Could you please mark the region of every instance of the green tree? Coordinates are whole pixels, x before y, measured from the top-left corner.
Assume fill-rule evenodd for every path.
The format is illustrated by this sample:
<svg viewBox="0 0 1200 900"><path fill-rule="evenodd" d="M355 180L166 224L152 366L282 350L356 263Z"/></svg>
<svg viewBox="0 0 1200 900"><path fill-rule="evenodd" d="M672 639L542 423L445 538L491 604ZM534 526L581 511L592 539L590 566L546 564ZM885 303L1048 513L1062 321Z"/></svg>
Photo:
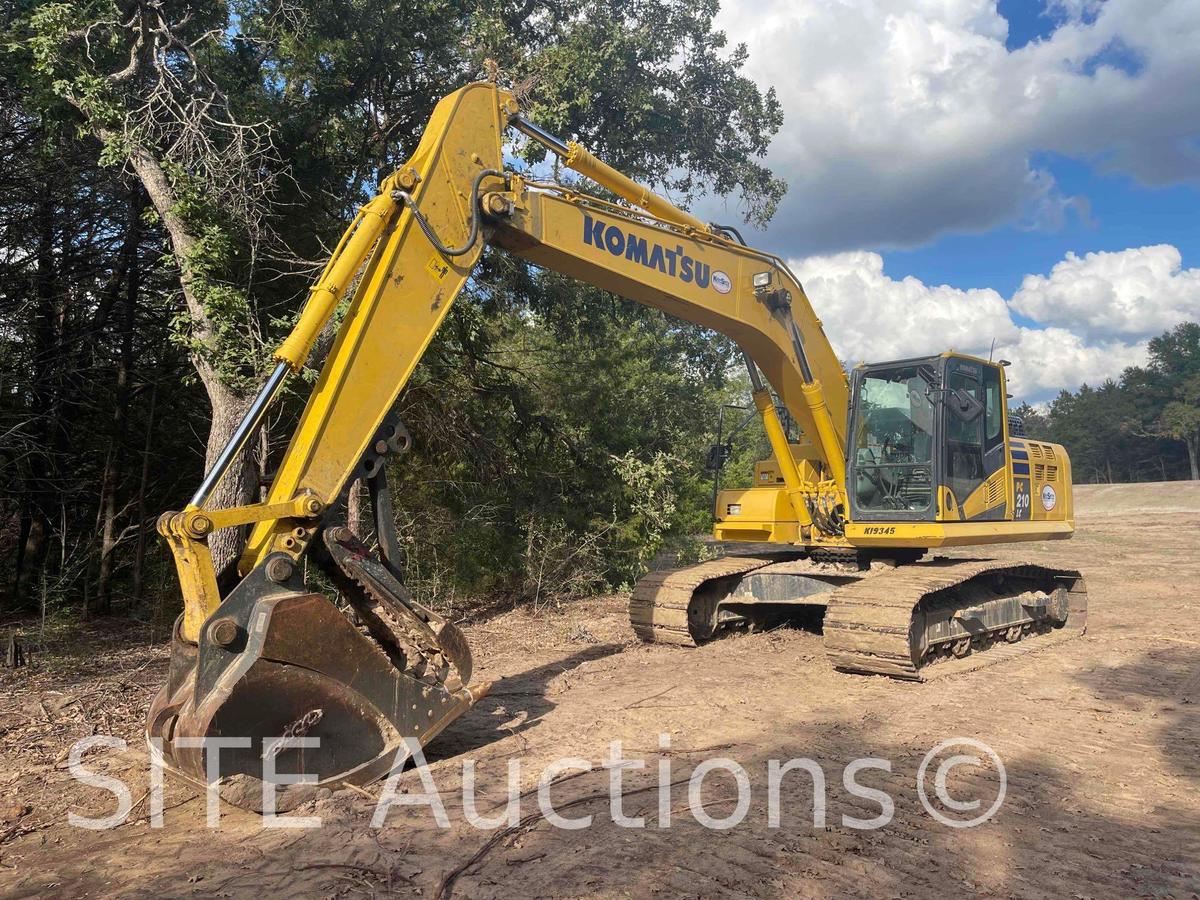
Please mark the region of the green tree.
<svg viewBox="0 0 1200 900"><path fill-rule="evenodd" d="M197 404L192 387L180 383L181 353L166 338L172 311L159 301L170 282L160 264L164 248L161 232L144 215L145 199L137 183L119 168L99 166L95 142L78 132L55 99L32 91L12 54L0 53L0 112L7 127L0 131L0 356L0 596L16 608L88 603L93 611L107 612L118 580L125 595L141 596L158 558L145 550L153 540L155 514L178 493L189 468L178 461L194 459L193 430L204 426L189 410ZM170 423L147 449L146 434L161 423L160 414Z"/></svg>
<svg viewBox="0 0 1200 900"><path fill-rule="evenodd" d="M212 408L206 460L210 465L240 418L274 341L294 314L307 282L355 204L414 147L435 100L483 72L487 61L519 85L534 115L567 137L579 137L612 162L685 202L705 191L739 195L747 218L766 220L785 188L758 160L781 121L778 101L739 73L747 55L712 27L717 2L590 2L567 9L554 2L419 2L400 5L358 0L345 3L184 0L22 0L6 40L33 104L92 137L99 161L125 167L140 180L168 242L177 298L174 338L186 351ZM512 294L518 284L555 296L540 276L498 263L480 273L481 293ZM228 506L250 499L259 476L247 458L227 475L213 502ZM213 537L218 562L236 554L239 536L229 530ZM460 324L477 320L464 311Z"/></svg>
<svg viewBox="0 0 1200 900"><path fill-rule="evenodd" d="M1051 425L1046 412L1025 402L1013 411L1013 414L1021 419L1027 435L1036 439L1050 439Z"/></svg>
<svg viewBox="0 0 1200 900"><path fill-rule="evenodd" d="M1187 322L1149 341L1149 362L1145 368L1130 368L1124 375L1122 381L1139 406L1141 431L1144 435L1182 442L1186 449L1192 480L1200 480L1200 464L1197 459L1200 448L1200 324Z"/></svg>
<svg viewBox="0 0 1200 900"><path fill-rule="evenodd" d="M1077 393L1063 391L1051 404L1048 415L1049 435L1052 439L1065 445L1071 455L1073 472L1080 481L1122 482L1136 479L1135 464L1139 439L1129 426L1139 415L1134 400L1120 383L1108 379L1097 389L1084 384Z"/></svg>
<svg viewBox="0 0 1200 900"><path fill-rule="evenodd" d="M1200 467L1197 462L1200 457L1200 377L1194 376L1181 385L1177 392L1178 400L1173 400L1165 406L1160 420L1163 433L1174 439L1182 441L1186 446L1193 480L1200 480Z"/></svg>
<svg viewBox="0 0 1200 900"><path fill-rule="evenodd" d="M1200 381L1200 324L1184 322L1150 341L1148 365L1127 368L1118 381L1107 381L1098 388L1085 385L1075 392L1062 391L1044 416L1026 405L1016 412L1025 415L1029 434L1063 443L1071 454L1075 478L1080 481L1136 481L1198 476L1196 466L1198 388Z"/></svg>

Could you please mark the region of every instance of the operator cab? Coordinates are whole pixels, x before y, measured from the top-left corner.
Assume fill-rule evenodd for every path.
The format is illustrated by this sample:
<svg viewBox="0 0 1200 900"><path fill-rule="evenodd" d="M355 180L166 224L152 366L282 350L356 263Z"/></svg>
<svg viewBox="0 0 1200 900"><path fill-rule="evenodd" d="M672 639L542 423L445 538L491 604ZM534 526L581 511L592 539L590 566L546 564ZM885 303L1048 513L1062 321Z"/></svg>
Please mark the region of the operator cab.
<svg viewBox="0 0 1200 900"><path fill-rule="evenodd" d="M945 353L941 356L858 366L852 376L847 468L851 516L853 521L934 521L940 512L958 520L966 500L1006 464L1006 388L1002 366L972 357ZM1002 506L972 518L985 519L1005 514Z"/></svg>

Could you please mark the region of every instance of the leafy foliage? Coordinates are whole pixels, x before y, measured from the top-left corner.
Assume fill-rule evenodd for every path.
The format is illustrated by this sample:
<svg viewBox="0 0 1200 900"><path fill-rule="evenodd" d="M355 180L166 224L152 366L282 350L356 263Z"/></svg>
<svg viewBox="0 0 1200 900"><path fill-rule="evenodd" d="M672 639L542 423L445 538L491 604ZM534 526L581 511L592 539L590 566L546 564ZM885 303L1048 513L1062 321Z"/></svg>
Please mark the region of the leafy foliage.
<svg viewBox="0 0 1200 900"><path fill-rule="evenodd" d="M688 327L657 313L544 273L525 286L533 300L525 304L498 290L474 291L456 306L401 401L400 414L417 437L416 447L394 471L397 493L413 523L409 530L419 560L437 552L456 560L456 581L510 594L521 593L532 528L549 534L550 522L562 523L597 560L600 578L616 586L641 574L649 557L667 542L708 527L709 478L700 468L733 357L733 348L725 339Z"/></svg>
<svg viewBox="0 0 1200 900"><path fill-rule="evenodd" d="M1045 413L1027 406L1018 411L1025 419L1028 433L1063 443L1070 452L1076 481L1137 481L1185 478L1200 479L1197 463L1200 456L1200 324L1184 323L1150 341L1148 366L1127 368L1118 382L1109 380L1096 389L1085 385L1077 392L1063 391Z"/></svg>
<svg viewBox="0 0 1200 900"><path fill-rule="evenodd" d="M747 55L713 28L715 0L591 0L569 7L550 0L418 0L397 6L372 0L15 0L0 38L0 113L4 118L6 257L0 267L0 378L4 379L0 551L17 573L8 593L30 603L29 585L48 580L74 605L114 592L144 603L170 593L165 557L133 550L152 540L153 515L179 504L202 470L205 420L214 421L208 450L219 444L354 208L415 148L434 102L452 89L489 71L518 88L532 116L685 204L706 193L737 196L747 219L767 220L785 188L760 161L782 118L777 99L741 74ZM495 592L553 602L636 576L653 549L707 526L708 477L698 469L716 408L729 397L732 349L726 340L497 254L488 254L400 402L418 444L394 477L413 581L428 595L446 600ZM285 442L286 409L237 489L246 500Z"/></svg>

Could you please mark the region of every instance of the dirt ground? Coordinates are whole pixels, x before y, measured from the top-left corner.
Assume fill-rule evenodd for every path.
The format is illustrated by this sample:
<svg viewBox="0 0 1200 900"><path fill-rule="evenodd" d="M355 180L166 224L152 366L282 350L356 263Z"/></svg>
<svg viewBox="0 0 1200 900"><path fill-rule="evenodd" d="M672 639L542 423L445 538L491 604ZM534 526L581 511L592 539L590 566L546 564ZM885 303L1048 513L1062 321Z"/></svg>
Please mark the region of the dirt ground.
<svg viewBox="0 0 1200 900"><path fill-rule="evenodd" d="M1074 541L1000 548L993 555L1082 568L1091 589L1087 637L922 686L836 673L824 663L820 635L800 628L737 636L694 650L639 645L627 627L623 597L604 598L546 618L513 612L468 626L481 678L499 679L492 694L430 746L430 772L444 801L451 827L439 828L428 806L392 807L382 828L371 828L374 798L350 790L318 798L293 813L321 817L319 830L264 828L258 816L223 805L218 829L206 830L204 797L168 777L162 829L147 821L148 761L138 733L144 709L165 670L165 650L130 628L94 629L85 647L0 675L0 887L4 896L250 895L589 896L931 896L954 892L1023 897L1199 896L1200 871L1200 483L1078 488L1078 534ZM520 789L531 790L549 761L570 755L602 765L611 741L620 739L627 758L646 759L647 767L624 772L624 814L645 817L645 828L615 826L607 802L610 772L598 767L554 786L554 805L566 817L593 814L591 827L567 831L544 822L533 795L522 799L523 827L510 831L478 831L463 818L462 763L475 759L480 813L494 815L505 799L507 760L520 760ZM994 817L975 828L952 828L935 820L919 799L916 773L929 749L960 736L984 741L1003 761L1007 793ZM705 829L690 813L686 780L699 762L714 755L733 759L748 772L750 803L742 823L726 830ZM137 804L123 826L100 832L70 826L66 814L105 816L117 805L111 792L74 781L66 767L70 742L93 732L127 738L127 750L94 750L84 758L91 770L124 778ZM799 770L782 781L780 827L769 827L768 762L803 757L821 764L827 801L824 827L813 827L813 778ZM895 813L881 828L861 829L842 819L880 816L879 798L856 796L842 780L848 763L865 756L889 761L891 770L867 769L853 777L891 797ZM954 767L946 783L951 799L979 798L985 810L999 790L999 771L991 765ZM713 819L735 812L739 790L732 776L717 769L704 780L700 796ZM671 765L667 802L671 827L661 827L659 764ZM421 791L417 772L402 774L399 789Z"/></svg>

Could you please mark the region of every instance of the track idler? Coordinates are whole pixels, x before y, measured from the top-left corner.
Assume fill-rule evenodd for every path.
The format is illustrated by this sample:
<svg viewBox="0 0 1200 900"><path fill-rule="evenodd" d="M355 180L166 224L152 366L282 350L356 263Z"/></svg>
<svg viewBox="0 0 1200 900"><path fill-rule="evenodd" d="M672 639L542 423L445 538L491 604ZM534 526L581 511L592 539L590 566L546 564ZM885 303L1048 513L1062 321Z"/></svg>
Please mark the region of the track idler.
<svg viewBox="0 0 1200 900"><path fill-rule="evenodd" d="M184 641L175 628L168 681L148 713L147 736L155 747L159 740L165 766L199 784L241 776L279 781L278 775L306 775L325 787L369 783L404 762L408 755L405 738L424 746L486 693L487 685L466 687L471 662L460 634L447 658L454 657L453 677L441 682L399 641L390 647L363 633L324 595L308 592L284 556L268 559L237 586L203 626L198 645ZM277 578L281 568L290 575L280 584L268 577L274 565ZM307 738L304 747L283 739Z"/></svg>

